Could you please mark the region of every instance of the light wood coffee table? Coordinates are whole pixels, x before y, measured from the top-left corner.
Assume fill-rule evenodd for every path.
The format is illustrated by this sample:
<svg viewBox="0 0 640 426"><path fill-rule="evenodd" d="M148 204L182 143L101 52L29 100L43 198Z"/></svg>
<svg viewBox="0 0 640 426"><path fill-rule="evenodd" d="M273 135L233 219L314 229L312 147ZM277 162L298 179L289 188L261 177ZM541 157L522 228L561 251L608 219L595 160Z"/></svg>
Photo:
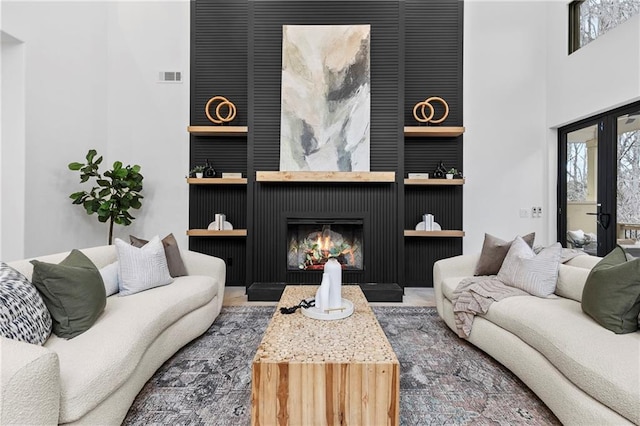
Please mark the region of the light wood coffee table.
<svg viewBox="0 0 640 426"><path fill-rule="evenodd" d="M280 425L399 425L399 362L359 286L342 286L342 297L354 303L354 314L342 320L325 321L308 318L299 311L293 314L285 315L280 313L280 307L298 305L301 300L314 297L318 286L287 286L253 360L252 369L252 424L265 426Z"/></svg>

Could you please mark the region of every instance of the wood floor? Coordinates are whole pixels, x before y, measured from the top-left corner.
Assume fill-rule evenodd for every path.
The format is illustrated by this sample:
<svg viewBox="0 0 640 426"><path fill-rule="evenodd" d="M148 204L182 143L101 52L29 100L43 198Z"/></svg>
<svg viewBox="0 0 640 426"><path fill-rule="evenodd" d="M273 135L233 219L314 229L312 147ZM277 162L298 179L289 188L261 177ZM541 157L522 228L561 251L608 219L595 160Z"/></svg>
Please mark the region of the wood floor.
<svg viewBox="0 0 640 426"><path fill-rule="evenodd" d="M428 288L406 287L404 293L403 302L392 303L390 302L373 302L369 305L376 306L435 306L434 292L433 288ZM247 301L246 288L241 286L226 286L223 302L223 306L275 306L277 302L251 302Z"/></svg>

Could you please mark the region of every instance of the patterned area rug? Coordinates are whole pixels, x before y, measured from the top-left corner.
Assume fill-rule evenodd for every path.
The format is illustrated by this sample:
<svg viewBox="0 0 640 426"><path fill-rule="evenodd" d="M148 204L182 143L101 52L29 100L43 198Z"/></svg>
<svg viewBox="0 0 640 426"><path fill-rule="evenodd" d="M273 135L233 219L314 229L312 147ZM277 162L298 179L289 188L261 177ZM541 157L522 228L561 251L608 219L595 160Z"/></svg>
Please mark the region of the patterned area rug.
<svg viewBox="0 0 640 426"><path fill-rule="evenodd" d="M552 412L513 374L486 354L460 339L440 320L434 308L404 307L373 307L375 313L401 363L400 425L440 425L444 424L505 425L560 425ZM250 424L251 362L275 307L224 307L220 315L206 333L183 348L162 366L139 393L123 424L128 425L246 425Z"/></svg>

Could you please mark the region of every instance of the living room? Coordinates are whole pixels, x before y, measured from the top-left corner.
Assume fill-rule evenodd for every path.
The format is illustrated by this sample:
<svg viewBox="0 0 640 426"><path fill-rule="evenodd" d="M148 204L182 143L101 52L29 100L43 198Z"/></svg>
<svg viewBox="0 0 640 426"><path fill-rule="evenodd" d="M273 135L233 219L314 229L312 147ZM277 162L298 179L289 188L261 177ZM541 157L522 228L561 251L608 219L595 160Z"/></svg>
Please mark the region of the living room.
<svg viewBox="0 0 640 426"><path fill-rule="evenodd" d="M129 227L115 226L115 237L165 235L173 233L181 249L197 244L184 232L190 228L190 188L184 181L190 167L190 138L186 128L191 122L191 58L192 1L140 1L24 2L3 0L0 6L2 29L2 134L0 154L2 189L0 209L0 258L9 261L106 244L107 228L72 204L68 196L78 188L77 175L69 171L66 164L82 160L88 149L95 148L108 165L115 161L141 165L145 178L143 207L134 213L135 219ZM507 239L535 231L536 245L548 246L559 239L557 230L558 128L640 100L640 16L635 16L569 56L568 52L568 1L465 1L463 9L462 66L464 153L460 166L466 180L462 197L462 223L465 237L458 240L463 254L479 253L486 233ZM180 72L181 82L158 81L160 72ZM532 206L541 206L541 215L530 215ZM425 40L424 50L438 49ZM421 99L439 94L420 93Z"/></svg>

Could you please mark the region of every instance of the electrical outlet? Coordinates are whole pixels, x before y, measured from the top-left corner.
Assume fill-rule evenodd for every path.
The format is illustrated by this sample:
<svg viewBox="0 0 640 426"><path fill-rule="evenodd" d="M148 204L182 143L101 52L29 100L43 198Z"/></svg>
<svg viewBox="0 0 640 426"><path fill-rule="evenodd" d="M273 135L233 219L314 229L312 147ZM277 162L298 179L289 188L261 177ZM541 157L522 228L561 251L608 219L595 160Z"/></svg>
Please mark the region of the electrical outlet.
<svg viewBox="0 0 640 426"><path fill-rule="evenodd" d="M526 208L522 208L519 210L519 214L520 218L527 218L528 216L528 210Z"/></svg>
<svg viewBox="0 0 640 426"><path fill-rule="evenodd" d="M539 206L537 208L537 217L540 218L542 217L542 208L543 207Z"/></svg>
<svg viewBox="0 0 640 426"><path fill-rule="evenodd" d="M537 207L532 207L531 210L531 216L532 218L536 218L537 216Z"/></svg>

